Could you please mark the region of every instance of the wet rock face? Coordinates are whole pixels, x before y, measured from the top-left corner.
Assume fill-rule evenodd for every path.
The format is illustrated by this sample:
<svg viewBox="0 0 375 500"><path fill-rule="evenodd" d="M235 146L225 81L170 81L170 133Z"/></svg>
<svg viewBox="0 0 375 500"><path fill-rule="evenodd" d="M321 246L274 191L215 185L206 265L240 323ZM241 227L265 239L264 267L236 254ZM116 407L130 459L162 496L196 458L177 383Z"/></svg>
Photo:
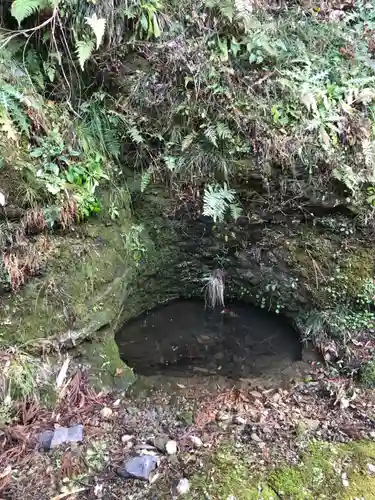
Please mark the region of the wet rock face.
<svg viewBox="0 0 375 500"><path fill-rule="evenodd" d="M226 297L241 298L277 312L287 311L293 317L302 311L327 309L355 300L364 280L373 278L375 252L371 244L371 228L358 226L346 207L318 205L311 207L311 213L295 209L283 215L279 213L269 214L250 206L246 210L250 219L241 218L236 221L215 226L205 218L194 219L184 215L179 218L177 225L181 250L189 254L189 266L180 266L183 282L193 281L204 274L219 268L226 270ZM327 283L334 286L334 292L328 288Z"/></svg>

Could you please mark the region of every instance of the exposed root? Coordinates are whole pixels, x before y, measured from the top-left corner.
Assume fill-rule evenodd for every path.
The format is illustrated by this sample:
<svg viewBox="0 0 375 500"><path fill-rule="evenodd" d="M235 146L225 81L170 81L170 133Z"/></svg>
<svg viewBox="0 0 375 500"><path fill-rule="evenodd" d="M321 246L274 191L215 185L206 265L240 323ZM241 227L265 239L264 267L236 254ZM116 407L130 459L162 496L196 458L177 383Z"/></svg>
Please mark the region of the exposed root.
<svg viewBox="0 0 375 500"><path fill-rule="evenodd" d="M77 206L75 200L71 198L67 198L65 202L62 206L60 210L59 221L63 230L70 229L73 225L77 218Z"/></svg>
<svg viewBox="0 0 375 500"><path fill-rule="evenodd" d="M39 209L28 210L23 218L23 222L24 230L26 234L38 234L44 231L47 225L44 213L42 209L38 208Z"/></svg>
<svg viewBox="0 0 375 500"><path fill-rule="evenodd" d="M215 270L211 275L205 278L206 284L204 287L205 299L205 306L213 309L218 306L224 307L225 274L222 270Z"/></svg>

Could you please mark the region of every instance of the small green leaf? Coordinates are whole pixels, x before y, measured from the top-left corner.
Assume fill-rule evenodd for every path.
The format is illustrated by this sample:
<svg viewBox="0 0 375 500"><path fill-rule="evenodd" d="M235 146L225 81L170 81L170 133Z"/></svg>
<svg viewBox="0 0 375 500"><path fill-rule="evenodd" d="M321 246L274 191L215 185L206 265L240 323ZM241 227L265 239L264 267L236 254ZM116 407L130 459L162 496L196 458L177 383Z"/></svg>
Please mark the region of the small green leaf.
<svg viewBox="0 0 375 500"><path fill-rule="evenodd" d="M66 177L67 181L71 184L74 184L74 180L75 178L74 174L70 171L66 172Z"/></svg>
<svg viewBox="0 0 375 500"><path fill-rule="evenodd" d="M46 165L46 170L47 170L51 171L54 175L58 176L59 174L59 168L57 164L52 162Z"/></svg>
<svg viewBox="0 0 375 500"><path fill-rule="evenodd" d="M41 148L36 148L30 152L30 156L33 158L39 158L43 153L43 149Z"/></svg>
<svg viewBox="0 0 375 500"><path fill-rule="evenodd" d="M142 27L144 31L147 31L148 29L148 21L144 13L143 12L140 18L140 22Z"/></svg>
<svg viewBox="0 0 375 500"><path fill-rule="evenodd" d="M153 33L155 37L156 38L160 37L161 33L161 29L160 31L158 20L156 14L153 14Z"/></svg>

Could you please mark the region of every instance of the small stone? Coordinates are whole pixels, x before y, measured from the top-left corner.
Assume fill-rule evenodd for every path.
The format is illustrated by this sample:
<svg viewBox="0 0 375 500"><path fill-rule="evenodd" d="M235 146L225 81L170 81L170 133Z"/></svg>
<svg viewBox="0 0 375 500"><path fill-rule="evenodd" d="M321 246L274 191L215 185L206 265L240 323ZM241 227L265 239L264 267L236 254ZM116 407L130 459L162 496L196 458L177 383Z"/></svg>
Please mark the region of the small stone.
<svg viewBox="0 0 375 500"><path fill-rule="evenodd" d="M132 439L133 441L134 436L132 435L128 435L126 434L121 437L122 444L123 443L125 444L131 441Z"/></svg>
<svg viewBox="0 0 375 500"><path fill-rule="evenodd" d="M149 479L150 484L154 484L160 477L161 475L159 473L155 473L150 479L150 481Z"/></svg>
<svg viewBox="0 0 375 500"><path fill-rule="evenodd" d="M251 439L256 442L261 442L261 438L255 433L252 433L251 435Z"/></svg>
<svg viewBox="0 0 375 500"><path fill-rule="evenodd" d="M346 472L342 473L341 477L342 479L342 483L345 488L349 487L349 482L347 476Z"/></svg>
<svg viewBox="0 0 375 500"><path fill-rule="evenodd" d="M230 419L230 415L226 412L218 412L216 419L220 422L224 422L229 420Z"/></svg>
<svg viewBox="0 0 375 500"><path fill-rule="evenodd" d="M172 454L170 456L169 454L167 459L170 466L172 466L172 468L176 468L179 464L178 454Z"/></svg>
<svg viewBox="0 0 375 500"><path fill-rule="evenodd" d="M375 465L370 463L368 463L367 466L369 474L375 474Z"/></svg>
<svg viewBox="0 0 375 500"><path fill-rule="evenodd" d="M107 419L111 417L113 413L112 409L108 407L103 407L100 413L100 414L103 419Z"/></svg>
<svg viewBox="0 0 375 500"><path fill-rule="evenodd" d="M169 438L168 436L164 435L160 436L158 436L154 438L153 443L156 448L161 451L164 452L166 451L166 445L170 439Z"/></svg>
<svg viewBox="0 0 375 500"><path fill-rule="evenodd" d="M246 419L238 415L236 415L233 420L234 423L238 425L246 425L247 421Z"/></svg>
<svg viewBox="0 0 375 500"><path fill-rule="evenodd" d="M263 433L268 435L272 434L272 430L269 427L265 426L265 428L264 426L262 430L263 432Z"/></svg>
<svg viewBox="0 0 375 500"><path fill-rule="evenodd" d="M260 392L253 390L254 391L250 391L249 394L250 394L252 398L257 399L262 399L263 397L263 396Z"/></svg>
<svg viewBox="0 0 375 500"><path fill-rule="evenodd" d="M303 420L303 422L307 428L307 429L311 431L315 431L319 428L320 424L320 422L319 420L306 418L306 419Z"/></svg>
<svg viewBox="0 0 375 500"><path fill-rule="evenodd" d="M167 442L165 446L165 450L168 455L173 455L177 453L177 442L173 440L171 440Z"/></svg>
<svg viewBox="0 0 375 500"><path fill-rule="evenodd" d="M190 484L188 479L184 478L180 480L176 488L177 493L180 495L184 495L188 493L190 489Z"/></svg>
<svg viewBox="0 0 375 500"><path fill-rule="evenodd" d="M144 480L149 480L151 474L156 468L159 462L158 457L150 455L140 456L134 457L125 463L123 467L117 470L117 473L122 477L126 479L129 478L136 478Z"/></svg>
<svg viewBox="0 0 375 500"><path fill-rule="evenodd" d="M203 445L203 443L201 439L199 437L195 436L189 436L189 438L194 447L199 448Z"/></svg>
<svg viewBox="0 0 375 500"><path fill-rule="evenodd" d="M371 439L375 439L375 431L371 431L369 434L369 435Z"/></svg>

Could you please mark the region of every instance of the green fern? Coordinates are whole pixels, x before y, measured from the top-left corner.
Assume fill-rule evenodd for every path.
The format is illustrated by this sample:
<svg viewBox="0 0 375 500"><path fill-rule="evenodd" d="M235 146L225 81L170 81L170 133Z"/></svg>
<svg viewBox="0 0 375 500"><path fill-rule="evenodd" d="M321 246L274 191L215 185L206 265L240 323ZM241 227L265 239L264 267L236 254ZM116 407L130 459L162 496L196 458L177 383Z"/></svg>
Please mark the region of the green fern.
<svg viewBox="0 0 375 500"><path fill-rule="evenodd" d="M229 128L226 124L222 122L218 122L216 126L216 133L219 138L219 139L223 140L232 139L232 134Z"/></svg>
<svg viewBox="0 0 375 500"><path fill-rule="evenodd" d="M181 144L181 150L184 151L190 147L194 140L196 136L195 132L193 132L184 137L184 138Z"/></svg>
<svg viewBox="0 0 375 500"><path fill-rule="evenodd" d="M213 9L217 9L220 13L222 17L226 18L230 22L232 22L234 17L235 11L234 4L233 6L233 1L229 0L206 0L205 5L208 8Z"/></svg>
<svg viewBox="0 0 375 500"><path fill-rule="evenodd" d="M218 146L217 139L216 130L214 126L208 126L204 132L205 137L208 139L211 144L217 148Z"/></svg>
<svg viewBox="0 0 375 500"><path fill-rule="evenodd" d="M250 24L252 19L252 6L250 0L234 0L236 15L236 20L240 21L244 24L245 28L249 27Z"/></svg>
<svg viewBox="0 0 375 500"><path fill-rule="evenodd" d="M76 43L76 50L78 58L79 63L82 70L84 70L84 66L91 56L91 55L94 50L95 45L93 40L87 39L85 40L77 40Z"/></svg>
<svg viewBox="0 0 375 500"><path fill-rule="evenodd" d="M141 176L141 181L140 188L142 194L146 189L150 183L152 174L152 170L150 167L149 169L143 172Z"/></svg>
<svg viewBox="0 0 375 500"><path fill-rule="evenodd" d="M12 16L16 19L19 25L28 17L42 9L52 4L47 0L14 0L11 6L11 12Z"/></svg>
<svg viewBox="0 0 375 500"><path fill-rule="evenodd" d="M140 144L144 142L144 140L141 134L135 125L132 125L128 130L128 132L133 142L137 143L135 144Z"/></svg>
<svg viewBox="0 0 375 500"><path fill-rule="evenodd" d="M96 38L96 49L99 49L104 37L106 24L106 19L97 17L96 13L95 13L90 17L86 17L86 23L90 26L94 33Z"/></svg>
<svg viewBox="0 0 375 500"><path fill-rule="evenodd" d="M231 189L228 189L228 186L225 182L223 187L216 184L206 186L204 193L203 204L203 214L212 218L216 222L224 222L225 214L228 209L235 200L235 191Z"/></svg>
<svg viewBox="0 0 375 500"><path fill-rule="evenodd" d="M231 203L229 206L230 214L233 220L236 221L242 214L242 208L236 203Z"/></svg>
<svg viewBox="0 0 375 500"><path fill-rule="evenodd" d="M80 128L80 134L85 150L94 149L117 160L121 151L121 144L122 126L121 119L114 115L108 113L94 98L99 97L95 95L93 97L94 101L85 107L83 118L83 124Z"/></svg>
<svg viewBox="0 0 375 500"><path fill-rule="evenodd" d="M5 84L0 86L0 113L6 120L6 118L10 119L19 131L29 134L29 122L25 111L22 105L23 100L23 96L16 91L17 90L13 88L9 85Z"/></svg>

